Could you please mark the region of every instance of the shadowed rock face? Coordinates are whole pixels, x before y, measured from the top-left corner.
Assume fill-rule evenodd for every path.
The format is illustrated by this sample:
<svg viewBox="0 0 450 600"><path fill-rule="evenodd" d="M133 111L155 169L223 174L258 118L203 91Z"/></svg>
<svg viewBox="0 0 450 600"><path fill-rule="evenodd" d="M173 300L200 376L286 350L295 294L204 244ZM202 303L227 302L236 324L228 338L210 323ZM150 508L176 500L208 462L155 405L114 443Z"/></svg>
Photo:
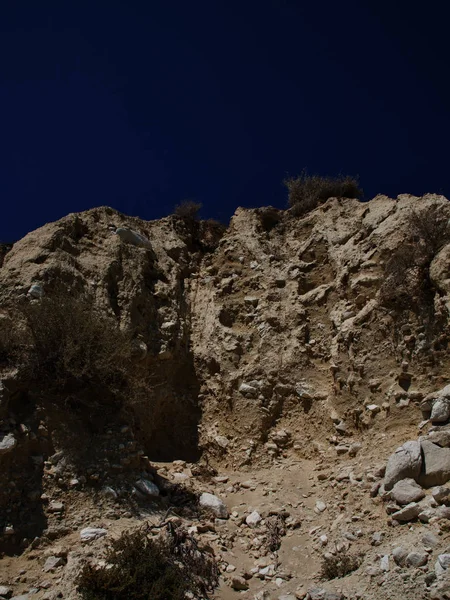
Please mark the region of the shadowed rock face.
<svg viewBox="0 0 450 600"><path fill-rule="evenodd" d="M0 269L2 266L6 255L12 248L13 244L10 244L0 243Z"/></svg>

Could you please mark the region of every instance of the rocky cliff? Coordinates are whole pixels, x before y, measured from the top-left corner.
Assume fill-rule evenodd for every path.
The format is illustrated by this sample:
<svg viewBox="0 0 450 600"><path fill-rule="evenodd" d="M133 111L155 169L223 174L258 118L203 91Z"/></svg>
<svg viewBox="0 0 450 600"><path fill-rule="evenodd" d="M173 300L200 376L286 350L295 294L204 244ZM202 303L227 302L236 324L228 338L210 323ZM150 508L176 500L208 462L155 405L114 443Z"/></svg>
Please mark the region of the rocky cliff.
<svg viewBox="0 0 450 600"><path fill-rule="evenodd" d="M134 340L140 372L148 372L151 383L144 402L132 404L94 432L78 431L95 448L89 465L72 464L65 455L64 439L46 405L36 401L21 365L3 364L0 383L0 466L4 483L0 499L0 526L3 530L2 547L7 553L28 547L33 538L69 535L80 519L64 523L64 509L48 505L49 498L79 507L107 487L132 502L135 479L159 481L154 463L175 461L177 477L164 475L179 482L192 477L214 477L218 471L265 473L275 465L296 464L312 473L316 469L331 496L347 478L336 481L335 476L347 464L374 468L400 444L418 435L417 426L433 409L423 401L449 383L448 320L450 305L449 239L438 245L429 260L416 265L405 259L405 249L424 246L429 241L412 230L411 214L426 224L431 206L443 224L450 218L449 202L442 196L402 196L395 199L379 196L369 202L333 198L301 219L274 208L238 209L226 230L212 223L201 223L173 216L150 222L126 216L106 207L66 216L27 235L6 254L0 272L0 317L6 325L18 308L43 302L49 298L86 297ZM370 502L366 475L355 484ZM406 272L416 279L405 302ZM169 485L168 497L183 493ZM381 569L372 576L384 577L388 571ZM358 495L353 506L364 510ZM181 460L191 464L186 475Z"/></svg>

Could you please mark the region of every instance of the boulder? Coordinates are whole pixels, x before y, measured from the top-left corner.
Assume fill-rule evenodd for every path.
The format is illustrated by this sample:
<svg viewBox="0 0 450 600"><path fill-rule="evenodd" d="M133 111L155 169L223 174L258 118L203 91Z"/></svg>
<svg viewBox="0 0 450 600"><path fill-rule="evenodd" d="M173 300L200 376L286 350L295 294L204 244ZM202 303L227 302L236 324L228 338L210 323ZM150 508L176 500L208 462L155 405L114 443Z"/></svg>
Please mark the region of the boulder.
<svg viewBox="0 0 450 600"><path fill-rule="evenodd" d="M439 423L447 421L450 417L450 384L438 391L428 394L421 403L421 408L425 413L430 411L430 420L434 423Z"/></svg>
<svg viewBox="0 0 450 600"><path fill-rule="evenodd" d="M440 398L433 404L430 419L433 424L434 423L446 422L450 417L450 398Z"/></svg>
<svg viewBox="0 0 450 600"><path fill-rule="evenodd" d="M425 493L421 487L412 479L403 479L395 484L390 493L391 498L400 505L406 505L421 500L425 495Z"/></svg>
<svg viewBox="0 0 450 600"><path fill-rule="evenodd" d="M450 480L450 448L442 448L431 442L426 440L421 442L421 444L423 455L423 468L419 478L417 479L420 484L425 487L441 486Z"/></svg>
<svg viewBox="0 0 450 600"><path fill-rule="evenodd" d="M199 504L204 508L208 509L215 514L218 518L222 518L224 519L228 518L228 510L226 506L222 500L216 496L212 494L208 493L202 493L199 500Z"/></svg>
<svg viewBox="0 0 450 600"><path fill-rule="evenodd" d="M426 439L442 447L450 447L450 429L445 428L445 429L441 428L430 431Z"/></svg>
<svg viewBox="0 0 450 600"><path fill-rule="evenodd" d="M408 441L396 450L388 459L384 481L385 490L391 490L396 483L402 479L409 478L416 480L420 473L422 465L421 444L416 441Z"/></svg>
<svg viewBox="0 0 450 600"><path fill-rule="evenodd" d="M405 522L413 520L417 518L422 509L419 504L413 502L405 506L401 510L397 511L392 514L392 518L400 522Z"/></svg>

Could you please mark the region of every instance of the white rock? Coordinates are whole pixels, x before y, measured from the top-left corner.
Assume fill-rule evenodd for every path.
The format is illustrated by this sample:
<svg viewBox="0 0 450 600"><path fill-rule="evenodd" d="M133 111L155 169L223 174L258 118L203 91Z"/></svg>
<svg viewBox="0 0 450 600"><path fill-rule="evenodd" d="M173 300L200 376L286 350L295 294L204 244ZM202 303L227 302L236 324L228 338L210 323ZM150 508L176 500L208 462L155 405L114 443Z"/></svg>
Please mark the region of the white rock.
<svg viewBox="0 0 450 600"><path fill-rule="evenodd" d="M263 577L269 576L267 577L272 577L276 574L275 567L273 564L271 564L267 566L262 568L259 570L259 574Z"/></svg>
<svg viewBox="0 0 450 600"><path fill-rule="evenodd" d="M120 238L123 241L130 244L146 248L151 248L150 241L144 236L133 230L125 228L117 228L115 232Z"/></svg>
<svg viewBox="0 0 450 600"><path fill-rule="evenodd" d="M228 518L228 510L226 506L223 501L216 496L212 494L208 493L202 493L199 500L200 506L201 506L210 510L219 518Z"/></svg>
<svg viewBox="0 0 450 600"><path fill-rule="evenodd" d="M90 542L100 538L106 536L107 532L104 528L94 528L88 527L80 530L80 538L82 542Z"/></svg>
<svg viewBox="0 0 450 600"><path fill-rule="evenodd" d="M41 284L37 283L31 285L27 293L28 296L35 299L39 299L43 297L44 295L44 290Z"/></svg>
<svg viewBox="0 0 450 600"><path fill-rule="evenodd" d="M246 517L246 524L250 526L255 526L261 522L262 518L260 514L255 510L251 514Z"/></svg>
<svg viewBox="0 0 450 600"><path fill-rule="evenodd" d="M385 572L389 571L389 556L387 555L383 555L380 560L380 569Z"/></svg>
<svg viewBox="0 0 450 600"><path fill-rule="evenodd" d="M327 507L326 504L321 500L317 500L315 506L315 511L319 513L321 513L325 511Z"/></svg>
<svg viewBox="0 0 450 600"><path fill-rule="evenodd" d="M16 439L12 433L11 433L4 435L0 434L0 454L5 454L13 450L17 444L17 440Z"/></svg>
<svg viewBox="0 0 450 600"><path fill-rule="evenodd" d="M0 596L8 598L9 597L12 595L12 588L8 587L9 586L0 585Z"/></svg>

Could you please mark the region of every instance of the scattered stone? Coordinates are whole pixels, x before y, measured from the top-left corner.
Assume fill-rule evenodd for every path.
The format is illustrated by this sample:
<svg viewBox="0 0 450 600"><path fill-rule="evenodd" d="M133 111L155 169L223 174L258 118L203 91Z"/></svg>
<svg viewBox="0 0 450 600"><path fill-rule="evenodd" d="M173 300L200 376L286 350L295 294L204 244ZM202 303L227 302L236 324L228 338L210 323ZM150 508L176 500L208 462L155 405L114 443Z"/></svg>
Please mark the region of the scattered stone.
<svg viewBox="0 0 450 600"><path fill-rule="evenodd" d="M428 561L428 557L429 555L427 553L411 552L406 557L405 563L407 566L418 567L424 566Z"/></svg>
<svg viewBox="0 0 450 600"><path fill-rule="evenodd" d="M317 500L315 506L315 512L317 513L321 513L325 511L327 507L327 505L321 500Z"/></svg>
<svg viewBox="0 0 450 600"><path fill-rule="evenodd" d="M102 493L104 496L113 500L117 499L118 495L116 491L111 487L109 486L104 486L106 487L102 488Z"/></svg>
<svg viewBox="0 0 450 600"><path fill-rule="evenodd" d="M449 553L446 553L438 555L438 560L443 569L447 570L449 568L450 564L450 555Z"/></svg>
<svg viewBox="0 0 450 600"><path fill-rule="evenodd" d="M392 454L388 460L384 481L385 489L389 491L399 481L406 478L417 480L422 466L422 461L421 446L419 442L415 441L408 441L400 447Z"/></svg>
<svg viewBox="0 0 450 600"><path fill-rule="evenodd" d="M248 590L249 586L248 582L243 577L237 576L232 577L231 587L235 590L239 591L244 590Z"/></svg>
<svg viewBox="0 0 450 600"><path fill-rule="evenodd" d="M335 429L337 433L341 435L345 435L347 432L347 428L348 430L346 423L343 421L339 421L338 423L334 424Z"/></svg>
<svg viewBox="0 0 450 600"><path fill-rule="evenodd" d="M392 518L400 522L405 522L413 520L417 518L422 509L419 504L413 502L405 506L401 510L397 511L392 514Z"/></svg>
<svg viewBox="0 0 450 600"><path fill-rule="evenodd" d="M351 444L349 448L349 456L353 457L357 455L357 453L361 450L362 446L363 445L359 442L355 442Z"/></svg>
<svg viewBox="0 0 450 600"><path fill-rule="evenodd" d="M32 284L28 290L27 294L30 298L37 299L41 299L44 295L44 290L41 284L37 283L33 284Z"/></svg>
<svg viewBox="0 0 450 600"><path fill-rule="evenodd" d="M412 479L403 479L395 484L390 493L391 498L396 502L401 505L406 505L412 502L416 502L422 499L425 495L425 493L421 487Z"/></svg>
<svg viewBox="0 0 450 600"><path fill-rule="evenodd" d="M202 493L199 500L200 506L208 509L212 511L217 517L226 519L228 516L228 510L226 506L223 501L216 496L212 494L208 493Z"/></svg>
<svg viewBox="0 0 450 600"><path fill-rule="evenodd" d="M92 528L88 527L80 530L80 537L82 542L90 542L100 538L106 536L108 530L101 528Z"/></svg>
<svg viewBox="0 0 450 600"><path fill-rule="evenodd" d="M49 557L48 557L44 565L43 570L45 572L49 572L55 570L56 568L65 564L65 560L61 557L51 556Z"/></svg>
<svg viewBox="0 0 450 600"><path fill-rule="evenodd" d="M246 517L246 524L253 527L257 525L261 522L262 518L260 514L256 511L253 511L251 514Z"/></svg>
<svg viewBox="0 0 450 600"><path fill-rule="evenodd" d="M428 548L434 548L438 545L439 541L437 537L431 532L427 532L422 536L421 540L424 546Z"/></svg>
<svg viewBox="0 0 450 600"><path fill-rule="evenodd" d="M258 389L244 382L239 386L239 392L243 395L248 397L252 397L256 398L257 397L259 392Z"/></svg>
<svg viewBox="0 0 450 600"><path fill-rule="evenodd" d="M51 501L49 505L48 510L50 513L59 513L64 511L64 505L62 502L56 501Z"/></svg>
<svg viewBox="0 0 450 600"><path fill-rule="evenodd" d="M147 496L152 497L158 497L160 493L159 488L151 481L147 479L141 479L136 482L135 486L138 491Z"/></svg>
<svg viewBox="0 0 450 600"><path fill-rule="evenodd" d="M427 439L432 442L441 447L450 447L450 429L438 429L432 431L428 434Z"/></svg>
<svg viewBox="0 0 450 600"><path fill-rule="evenodd" d="M219 484L223 483L227 483L229 479L229 477L227 476L218 476L213 478L214 481Z"/></svg>
<svg viewBox="0 0 450 600"><path fill-rule="evenodd" d="M394 549L392 553L394 561L397 565L402 566L405 564L406 558L408 555L408 551L404 548L399 546Z"/></svg>
<svg viewBox="0 0 450 600"><path fill-rule="evenodd" d="M389 556L387 555L383 555L380 560L380 569L385 572L388 572L389 570Z"/></svg>
<svg viewBox="0 0 450 600"><path fill-rule="evenodd" d="M378 531L380 532L375 532L372 536L371 543L373 546L377 546L381 545L384 536L384 532Z"/></svg>
<svg viewBox="0 0 450 600"><path fill-rule="evenodd" d="M438 504L446 504L446 505L450 503L450 488L448 488L444 486L437 486L432 489L431 492L434 499Z"/></svg>
<svg viewBox="0 0 450 600"><path fill-rule="evenodd" d="M10 597L12 594L12 588L8 587L9 586L0 585L0 596L6 598L10 598Z"/></svg>

